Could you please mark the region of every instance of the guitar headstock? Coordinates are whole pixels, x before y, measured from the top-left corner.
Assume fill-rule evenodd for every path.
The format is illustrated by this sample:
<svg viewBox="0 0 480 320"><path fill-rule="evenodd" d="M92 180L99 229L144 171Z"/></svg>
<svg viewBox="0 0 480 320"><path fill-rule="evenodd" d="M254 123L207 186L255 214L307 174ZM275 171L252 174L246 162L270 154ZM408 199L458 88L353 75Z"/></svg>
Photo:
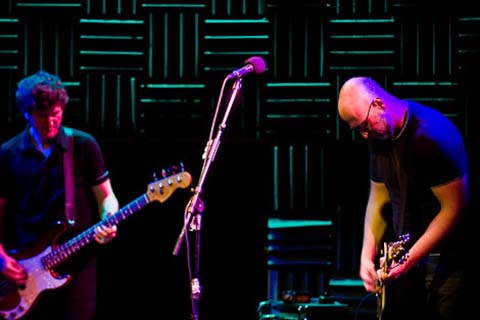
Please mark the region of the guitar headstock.
<svg viewBox="0 0 480 320"><path fill-rule="evenodd" d="M156 200L162 202L166 201L173 193L177 188L186 189L191 185L192 179L191 175L185 171L177 173L159 180L153 182L149 184L147 190L147 194L148 198L152 201Z"/></svg>
<svg viewBox="0 0 480 320"><path fill-rule="evenodd" d="M407 250L405 246L410 240L410 235L409 233L399 236L399 240L398 240L394 242L388 243L387 247L388 249L388 260L390 261L394 261L397 263L403 263L408 257L408 255Z"/></svg>

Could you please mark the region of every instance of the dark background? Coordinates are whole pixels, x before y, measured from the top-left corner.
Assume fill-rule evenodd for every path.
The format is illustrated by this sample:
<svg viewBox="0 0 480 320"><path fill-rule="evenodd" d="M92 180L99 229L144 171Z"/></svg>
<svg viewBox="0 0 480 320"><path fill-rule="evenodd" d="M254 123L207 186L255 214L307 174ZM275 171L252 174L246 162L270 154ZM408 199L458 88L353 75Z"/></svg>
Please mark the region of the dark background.
<svg viewBox="0 0 480 320"><path fill-rule="evenodd" d="M203 160L202 155L207 143L224 77L254 55L262 57L268 65L264 73L247 75L227 120L218 151L205 180L201 196L205 204L200 233L201 319L254 319L258 302L268 298L267 235L269 218L326 220L333 222L335 234L331 273L335 277L357 277L364 207L368 190L366 142L342 124L336 112L337 94L342 83L351 76L371 76L397 96L422 102L441 111L455 123L464 137L472 163L472 184L476 195L479 164L475 151L478 144L478 75L480 56L480 12L468 1L448 2L399 0L325 1L304 0L202 1L119 0L27 1L6 0L0 3L0 96L4 106L0 110L0 137L4 140L23 129L24 123L14 104L15 84L24 76L42 69L59 75L67 86L71 99L65 115L65 124L88 131L97 137L105 153L115 191L122 206L142 195L161 169L182 162L193 177L192 187L197 185ZM191 311L186 247L182 247L179 256L173 256L172 252L183 222L183 213L192 193L188 190L178 190L164 203L151 203L119 226L118 238L101 252L100 309L105 317L158 318L187 319ZM233 86L229 81L220 105L219 120L223 117Z"/></svg>

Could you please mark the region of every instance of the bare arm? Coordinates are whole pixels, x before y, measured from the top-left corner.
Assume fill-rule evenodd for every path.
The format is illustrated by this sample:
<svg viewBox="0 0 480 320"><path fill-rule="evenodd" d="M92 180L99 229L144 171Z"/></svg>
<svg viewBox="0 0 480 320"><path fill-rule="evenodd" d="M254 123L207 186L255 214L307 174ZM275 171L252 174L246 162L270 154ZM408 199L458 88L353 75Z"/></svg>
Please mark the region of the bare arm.
<svg viewBox="0 0 480 320"><path fill-rule="evenodd" d="M98 209L101 219L104 219L107 213L115 213L119 208L119 204L117 199L113 191L110 180L108 179L102 183L98 185L93 187L93 191L98 205Z"/></svg>
<svg viewBox="0 0 480 320"><path fill-rule="evenodd" d="M110 180L108 179L98 185L93 187L93 192L94 192L98 207L98 211L101 219L106 218L110 214L117 212L119 209L119 204L117 199L113 191ZM97 228L95 238L97 242L101 243L105 243L110 241L116 236L117 226L113 226L111 227L105 227Z"/></svg>
<svg viewBox="0 0 480 320"><path fill-rule="evenodd" d="M454 228L459 220L462 212L466 205L468 200L468 179L465 175L446 184L432 188L432 191L438 200L440 205L440 209L433 220L430 223L426 230L410 249L408 258L404 263L393 269L389 272L388 277L394 279L407 272L425 256L445 239Z"/></svg>
<svg viewBox="0 0 480 320"><path fill-rule="evenodd" d="M375 282L377 275L375 265L375 259L378 252L379 244L383 237L387 226L384 216L384 211L386 206L390 200L386 186L382 183L371 181L370 186L370 192L365 215L363 242L361 255L360 276L364 284L365 289L370 292L375 292Z"/></svg>

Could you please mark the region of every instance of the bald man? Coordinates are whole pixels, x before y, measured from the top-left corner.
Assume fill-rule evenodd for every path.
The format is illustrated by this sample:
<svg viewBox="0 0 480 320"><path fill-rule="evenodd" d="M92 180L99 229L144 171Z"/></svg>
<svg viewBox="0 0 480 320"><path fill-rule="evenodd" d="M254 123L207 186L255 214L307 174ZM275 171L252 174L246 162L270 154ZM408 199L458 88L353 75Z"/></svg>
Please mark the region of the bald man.
<svg viewBox="0 0 480 320"><path fill-rule="evenodd" d="M359 274L367 291L377 292L380 283L385 291L385 302L380 311L383 320L400 319L414 315L423 319L459 319L464 276L462 250L462 222L468 206L468 177L469 165L463 139L454 124L442 114L434 109L412 101L401 99L387 92L374 80L364 77L355 77L346 81L339 92L338 105L339 117L368 141L370 160L370 191L364 221L364 231ZM407 251L398 262L393 260L386 271L379 266L379 253L383 243L393 242L405 235L409 236Z"/></svg>

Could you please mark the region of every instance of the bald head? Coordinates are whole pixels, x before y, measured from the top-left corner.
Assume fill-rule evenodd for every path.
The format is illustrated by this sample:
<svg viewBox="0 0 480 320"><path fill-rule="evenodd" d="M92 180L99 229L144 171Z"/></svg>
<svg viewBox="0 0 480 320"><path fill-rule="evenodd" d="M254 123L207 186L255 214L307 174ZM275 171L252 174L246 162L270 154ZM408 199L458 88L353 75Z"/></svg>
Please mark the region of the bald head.
<svg viewBox="0 0 480 320"><path fill-rule="evenodd" d="M367 115L370 104L375 98L379 98L385 101L389 101L398 100L389 94L372 79L365 77L354 77L347 80L343 85L340 90L338 101L338 108L339 116L352 127L354 127L364 121Z"/></svg>
<svg viewBox="0 0 480 320"><path fill-rule="evenodd" d="M378 96L378 85L371 79L363 77L354 77L346 81L343 85L340 91L338 101L338 108L339 116L352 127L354 127L364 120L366 117L370 103L374 98Z"/></svg>

